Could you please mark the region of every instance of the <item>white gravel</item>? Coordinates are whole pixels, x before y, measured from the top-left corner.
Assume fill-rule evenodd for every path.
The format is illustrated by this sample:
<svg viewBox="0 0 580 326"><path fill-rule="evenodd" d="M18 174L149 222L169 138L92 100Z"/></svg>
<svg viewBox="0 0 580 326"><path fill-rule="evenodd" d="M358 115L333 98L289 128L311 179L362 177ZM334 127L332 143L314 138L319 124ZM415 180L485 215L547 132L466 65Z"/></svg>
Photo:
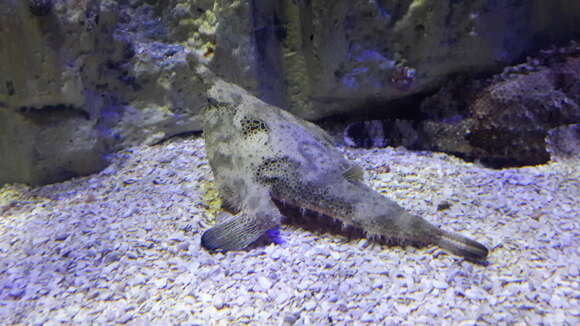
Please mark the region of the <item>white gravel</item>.
<svg viewBox="0 0 580 326"><path fill-rule="evenodd" d="M445 228L462 233L487 245L491 249L488 266L475 265L431 247L421 249L379 246L365 239L350 241L342 235L309 232L294 226L284 226L280 232L285 242L241 252L210 254L199 247L200 236L212 223L201 191L212 178L199 137L173 140L160 145L137 147L119 153L110 167L96 175L38 188L11 185L0 188L0 324L51 325L71 324L182 325L356 325L361 324L490 325L580 325L580 160L517 169L489 170L443 154L409 152L403 149L346 150L346 154L366 169L369 182L408 209ZM436 209L444 201L451 206L447 209Z"/></svg>

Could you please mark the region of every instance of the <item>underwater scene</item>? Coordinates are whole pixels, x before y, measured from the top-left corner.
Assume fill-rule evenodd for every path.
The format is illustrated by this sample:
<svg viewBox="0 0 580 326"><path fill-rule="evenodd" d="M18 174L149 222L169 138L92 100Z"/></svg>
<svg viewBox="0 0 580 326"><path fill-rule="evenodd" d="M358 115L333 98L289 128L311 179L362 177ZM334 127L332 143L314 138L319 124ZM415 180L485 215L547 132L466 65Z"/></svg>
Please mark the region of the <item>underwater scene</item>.
<svg viewBox="0 0 580 326"><path fill-rule="evenodd" d="M0 325L580 325L580 1L454 0L219 0L1 0L0 5Z"/></svg>

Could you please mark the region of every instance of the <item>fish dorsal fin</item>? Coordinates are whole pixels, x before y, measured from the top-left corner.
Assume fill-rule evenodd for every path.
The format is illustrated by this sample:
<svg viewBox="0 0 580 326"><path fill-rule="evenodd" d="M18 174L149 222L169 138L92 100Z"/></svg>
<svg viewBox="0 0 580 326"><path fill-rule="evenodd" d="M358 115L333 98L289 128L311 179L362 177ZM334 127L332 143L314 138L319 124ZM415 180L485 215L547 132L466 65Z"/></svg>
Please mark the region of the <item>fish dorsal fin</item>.
<svg viewBox="0 0 580 326"><path fill-rule="evenodd" d="M352 166L347 169L347 170L343 172L343 175L345 179L351 182L362 182L364 178L364 171L360 166L356 165L352 165Z"/></svg>

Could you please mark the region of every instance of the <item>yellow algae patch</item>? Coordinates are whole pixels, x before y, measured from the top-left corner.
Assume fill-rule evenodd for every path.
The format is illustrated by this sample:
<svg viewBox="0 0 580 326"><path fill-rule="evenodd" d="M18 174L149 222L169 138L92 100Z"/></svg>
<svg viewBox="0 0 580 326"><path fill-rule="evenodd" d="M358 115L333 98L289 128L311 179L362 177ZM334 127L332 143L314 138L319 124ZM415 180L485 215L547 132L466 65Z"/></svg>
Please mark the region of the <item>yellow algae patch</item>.
<svg viewBox="0 0 580 326"><path fill-rule="evenodd" d="M17 209L23 206L32 204L36 205L40 202L49 200L47 198L32 196L29 192L29 187L23 184L6 184L0 188L0 236L4 234L10 230L23 225L23 223L27 223L26 218L29 213L24 213Z"/></svg>
<svg viewBox="0 0 580 326"><path fill-rule="evenodd" d="M217 216L221 213L222 200L216 187L214 182L208 182L203 182L202 187L203 197L203 201L206 207L207 216L211 217L211 222L217 222Z"/></svg>
<svg viewBox="0 0 580 326"><path fill-rule="evenodd" d="M30 200L30 196L28 193L29 188L27 186L20 184L8 184L0 187L0 213L4 209L16 202L26 200Z"/></svg>

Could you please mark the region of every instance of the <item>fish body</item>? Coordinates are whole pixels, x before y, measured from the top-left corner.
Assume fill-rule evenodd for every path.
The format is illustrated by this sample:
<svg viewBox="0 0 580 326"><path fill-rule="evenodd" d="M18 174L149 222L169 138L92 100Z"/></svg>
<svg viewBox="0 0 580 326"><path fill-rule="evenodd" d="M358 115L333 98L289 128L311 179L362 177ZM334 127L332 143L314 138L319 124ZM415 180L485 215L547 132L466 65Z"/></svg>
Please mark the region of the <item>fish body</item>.
<svg viewBox="0 0 580 326"><path fill-rule="evenodd" d="M245 248L269 230L279 226L284 219L274 201L284 203L325 215L347 226L362 230L369 237L401 242L436 245L455 254L477 260L483 260L489 252L482 244L465 237L445 231L431 224L421 217L411 214L393 201L375 191L363 182L363 172L360 167L346 159L336 148L330 136L321 128L276 107L265 103L236 86L218 82L210 91L211 101L204 111L204 134L207 156L214 175L217 187L225 205L234 215L206 231L202 237L202 245L209 250L237 250Z"/></svg>

